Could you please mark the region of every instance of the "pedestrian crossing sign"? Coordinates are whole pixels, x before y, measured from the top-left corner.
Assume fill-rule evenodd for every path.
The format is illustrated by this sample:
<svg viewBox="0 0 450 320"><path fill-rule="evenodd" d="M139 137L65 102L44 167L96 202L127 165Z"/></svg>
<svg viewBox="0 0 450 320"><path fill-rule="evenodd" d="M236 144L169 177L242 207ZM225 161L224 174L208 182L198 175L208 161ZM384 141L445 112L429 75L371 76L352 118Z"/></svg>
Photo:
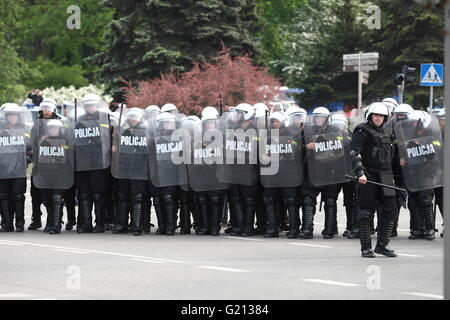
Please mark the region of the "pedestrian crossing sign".
<svg viewBox="0 0 450 320"><path fill-rule="evenodd" d="M423 86L443 86L443 64L436 64L430 63L432 64L421 64L421 70L420 85Z"/></svg>

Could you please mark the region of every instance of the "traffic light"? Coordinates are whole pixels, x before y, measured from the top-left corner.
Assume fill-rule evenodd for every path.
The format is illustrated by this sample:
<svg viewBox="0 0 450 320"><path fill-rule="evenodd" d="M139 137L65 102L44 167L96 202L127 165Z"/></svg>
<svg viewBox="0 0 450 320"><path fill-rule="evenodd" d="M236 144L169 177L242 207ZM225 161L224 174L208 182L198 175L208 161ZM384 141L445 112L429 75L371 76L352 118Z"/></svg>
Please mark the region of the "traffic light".
<svg viewBox="0 0 450 320"><path fill-rule="evenodd" d="M397 85L402 85L402 84L404 80L404 75L402 74L397 73L394 79L394 83Z"/></svg>
<svg viewBox="0 0 450 320"><path fill-rule="evenodd" d="M411 83L416 81L416 77L414 76L416 69L417 68L410 67L406 65L404 65L402 69L402 73L404 77L405 84Z"/></svg>

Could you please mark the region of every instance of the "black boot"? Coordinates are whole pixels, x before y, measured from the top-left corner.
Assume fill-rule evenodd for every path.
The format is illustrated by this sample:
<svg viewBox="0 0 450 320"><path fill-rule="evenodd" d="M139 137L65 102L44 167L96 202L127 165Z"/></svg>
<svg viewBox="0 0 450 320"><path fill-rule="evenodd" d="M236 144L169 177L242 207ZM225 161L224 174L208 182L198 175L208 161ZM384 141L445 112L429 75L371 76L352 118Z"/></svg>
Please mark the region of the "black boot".
<svg viewBox="0 0 450 320"><path fill-rule="evenodd" d="M16 232L22 232L24 231L25 219L25 196L22 194L18 194L14 195L15 206L16 220L15 227L16 225Z"/></svg>
<svg viewBox="0 0 450 320"><path fill-rule="evenodd" d="M116 224L113 230L113 234L123 234L128 233L128 229L129 205L129 200L127 196L125 194L119 193L119 204L118 206Z"/></svg>
<svg viewBox="0 0 450 320"><path fill-rule="evenodd" d="M244 227L241 233L241 235L245 237L252 236L254 235L254 226L256 210L256 206L255 199L251 197L246 197L245 200L245 213L243 221L244 223Z"/></svg>
<svg viewBox="0 0 450 320"><path fill-rule="evenodd" d="M62 198L61 194L56 194L52 195L52 205L51 203L52 209L52 220L53 224L50 229L49 232L51 234L59 234L61 230L61 223L62 207L63 203L62 202Z"/></svg>
<svg viewBox="0 0 450 320"><path fill-rule="evenodd" d="M398 229L398 222L399 218L400 208L398 208L397 207L396 212L394 219L394 223L391 235L392 238L398 236L397 227Z"/></svg>
<svg viewBox="0 0 450 320"><path fill-rule="evenodd" d="M67 216L68 220L66 225L65 228L67 231L71 231L76 224L76 219L75 204L75 200L72 195L71 197L69 197L64 201L65 203L67 214Z"/></svg>
<svg viewBox="0 0 450 320"><path fill-rule="evenodd" d="M414 221L414 223L411 222L410 225L415 229L411 229L409 238L407 239L414 240L422 239L424 238L424 234L423 217L421 208L411 199L409 203L408 204L409 211L411 216Z"/></svg>
<svg viewBox="0 0 450 320"><path fill-rule="evenodd" d="M264 235L264 238L274 238L279 237L279 225L277 212L275 210L274 204L274 200L273 196L265 194L264 195L264 204L266 208L267 221L267 225L266 232Z"/></svg>
<svg viewBox="0 0 450 320"><path fill-rule="evenodd" d="M362 257L371 258L375 258L375 254L372 250L371 235L370 222L370 218L372 214L369 210L359 209L359 230L361 247Z"/></svg>
<svg viewBox="0 0 450 320"><path fill-rule="evenodd" d="M138 236L142 234L142 227L141 223L142 215L142 207L143 195L141 194L135 194L133 197L132 219L132 229L133 235Z"/></svg>
<svg viewBox="0 0 450 320"><path fill-rule="evenodd" d="M155 211L157 218L158 228L156 231L156 235L161 235L166 233L166 223L165 218L162 212L162 206L161 199L158 195L153 197L153 203L155 210Z"/></svg>
<svg viewBox="0 0 450 320"><path fill-rule="evenodd" d="M150 198L148 197L143 201L142 206L142 228L144 233L150 233L151 231L151 209L152 203Z"/></svg>
<svg viewBox="0 0 450 320"><path fill-rule="evenodd" d="M220 212L219 214L220 208L220 197L218 193L216 192L212 192L210 196L210 206L211 210L210 215L210 234L213 236L218 236L220 235L221 225Z"/></svg>
<svg viewBox="0 0 450 320"><path fill-rule="evenodd" d="M389 244L392 231L394 225L394 221L396 213L396 208L391 211L387 212L379 212L382 213L378 215L378 235L377 244L375 249L375 253L384 255L388 257L397 257L397 256L392 249L388 248L388 244Z"/></svg>
<svg viewBox="0 0 450 320"><path fill-rule="evenodd" d="M170 193L167 193L163 195L164 207L164 215L166 219L167 224L166 227L166 235L173 235L175 234L176 224L176 200L174 196Z"/></svg>
<svg viewBox="0 0 450 320"><path fill-rule="evenodd" d="M95 213L96 221L95 219L96 224L92 232L95 233L104 233L105 231L105 208L104 199L102 195L98 193L94 193L94 201Z"/></svg>
<svg viewBox="0 0 450 320"><path fill-rule="evenodd" d="M289 230L287 234L286 233L287 238L291 239L298 238L300 223L299 211L299 207L297 202L295 198L290 198L290 197L286 199L286 205L288 212L289 226Z"/></svg>
<svg viewBox="0 0 450 320"><path fill-rule="evenodd" d="M207 201L206 192L203 192L198 195L199 215L199 223L197 235L206 235L210 233L209 227L210 227L208 219L208 208Z"/></svg>
<svg viewBox="0 0 450 320"><path fill-rule="evenodd" d="M347 237L352 233L353 227L353 208L351 205L347 205L345 206L346 214L346 229L343 233L344 238L345 237Z"/></svg>
<svg viewBox="0 0 450 320"><path fill-rule="evenodd" d="M337 221L336 220L337 210L336 201L333 199L326 199L325 202L325 208L324 206L325 214L325 227L322 233L325 240L326 239L332 239L334 236Z"/></svg>
<svg viewBox="0 0 450 320"><path fill-rule="evenodd" d="M54 224L53 219L53 209L52 202L51 204L52 199L48 199L44 201L44 205L46 209L47 213L46 225L45 226L43 232L48 233L52 230ZM46 202L49 201L51 202Z"/></svg>
<svg viewBox="0 0 450 320"><path fill-rule="evenodd" d="M180 234L190 234L191 232L191 223L189 206L187 193L186 193L182 195L181 194L180 205Z"/></svg>
<svg viewBox="0 0 450 320"><path fill-rule="evenodd" d="M2 219L3 223L1 227L0 228L0 232L13 232L14 230L13 221L11 213L10 203L9 202L8 195L4 193L0 193L0 207L2 215Z"/></svg>
<svg viewBox="0 0 450 320"><path fill-rule="evenodd" d="M242 231L243 219L243 211L239 196L235 195L231 195L229 199L230 203L230 214L232 223L231 228L231 233L229 233L233 236L240 236Z"/></svg>
<svg viewBox="0 0 450 320"><path fill-rule="evenodd" d="M431 203L426 203L428 204L423 204L422 211L424 215L425 219L425 228L424 237L428 240L434 240L435 238L435 217L433 213L433 204Z"/></svg>
<svg viewBox="0 0 450 320"><path fill-rule="evenodd" d="M316 204L314 200L310 197L305 197L303 200L302 210L303 212L303 220L302 227L299 234L299 238L308 239L313 239L313 221L315 213L316 208Z"/></svg>
<svg viewBox="0 0 450 320"><path fill-rule="evenodd" d="M80 193L78 199L78 208L77 229L77 233L88 233L92 232L92 217L91 212L89 195L85 193Z"/></svg>

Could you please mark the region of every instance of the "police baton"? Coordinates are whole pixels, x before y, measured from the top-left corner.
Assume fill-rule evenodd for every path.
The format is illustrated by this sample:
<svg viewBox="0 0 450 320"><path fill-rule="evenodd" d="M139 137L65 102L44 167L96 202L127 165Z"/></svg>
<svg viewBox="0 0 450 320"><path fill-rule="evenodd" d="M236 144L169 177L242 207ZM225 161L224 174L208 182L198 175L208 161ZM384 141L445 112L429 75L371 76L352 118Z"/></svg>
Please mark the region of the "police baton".
<svg viewBox="0 0 450 320"><path fill-rule="evenodd" d="M405 189L394 186L387 185L382 183L375 182L373 181L367 180L367 183L376 185L387 188L396 190L398 191L407 192L407 190ZM346 175L344 176L352 180L357 181L358 181L358 177L348 176L350 175Z"/></svg>

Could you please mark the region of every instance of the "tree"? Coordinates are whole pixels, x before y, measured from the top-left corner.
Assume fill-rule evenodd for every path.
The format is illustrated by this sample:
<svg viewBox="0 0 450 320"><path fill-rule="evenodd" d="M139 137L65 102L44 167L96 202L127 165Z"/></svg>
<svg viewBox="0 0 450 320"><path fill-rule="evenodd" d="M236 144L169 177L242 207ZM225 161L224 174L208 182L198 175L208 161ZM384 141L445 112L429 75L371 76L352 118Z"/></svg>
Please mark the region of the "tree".
<svg viewBox="0 0 450 320"><path fill-rule="evenodd" d="M107 82L113 89L118 89L121 85L120 76L130 82L154 78L171 71L185 72L191 68L194 62L207 62L217 55L223 44L230 48L233 56L247 53L253 58L258 51L253 35L256 33L257 19L254 0L174 0L170 1L152 0L104 0L103 5L116 10L109 27L108 41L104 51L91 60L102 68L99 73L100 78Z"/></svg>
<svg viewBox="0 0 450 320"><path fill-rule="evenodd" d="M214 59L214 63L195 63L191 70L180 75L172 71L167 75L147 81L141 81L135 89L130 82L127 88L127 106L144 108L149 105L154 104L161 106L166 103L173 103L185 114L199 114L204 106L218 106L222 96L224 105L234 106L242 102L253 103L272 100L273 96L278 93L280 83L263 68L254 65L253 60L246 56L240 56L232 58L229 50L224 50L218 58Z"/></svg>
<svg viewBox="0 0 450 320"><path fill-rule="evenodd" d="M301 95L301 103L309 107L326 104L341 99L345 104L357 106L357 73L342 73L342 55L347 53L368 52L379 52L379 70L370 72L369 85L363 87L363 96L366 104L378 99L396 94L396 87L393 82L394 75L401 70L402 65L407 64L419 68L421 62L443 62L443 40L441 32L443 26L442 9L426 9L410 0L374 0L370 1L344 0L309 0L307 4L301 7L290 25L284 27L287 31L283 44L283 55L272 63L282 70L287 86L305 88L305 93ZM406 101L418 106L423 106L426 101L426 89L421 88L417 82L407 88ZM369 29L366 24L369 15L366 10L370 4L378 5L381 10L381 29Z"/></svg>

